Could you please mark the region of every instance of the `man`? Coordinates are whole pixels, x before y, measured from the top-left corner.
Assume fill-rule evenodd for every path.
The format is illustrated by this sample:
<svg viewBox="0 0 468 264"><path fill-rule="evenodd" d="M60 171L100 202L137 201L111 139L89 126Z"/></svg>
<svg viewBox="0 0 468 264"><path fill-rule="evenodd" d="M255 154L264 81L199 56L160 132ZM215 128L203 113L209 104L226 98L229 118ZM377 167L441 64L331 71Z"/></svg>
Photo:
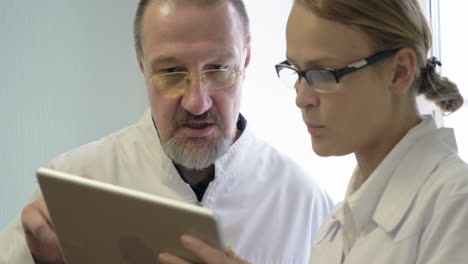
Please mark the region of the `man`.
<svg viewBox="0 0 468 264"><path fill-rule="evenodd" d="M253 135L244 117L239 113L242 85L250 57L250 41L247 15L242 0L142 0L139 5L135 20L135 44L137 59L148 90L150 109L136 125L62 155L48 164L51 168L142 191L210 208L218 215L225 243L231 246L239 256L254 263L306 263L317 228L333 206L329 199L298 166ZM0 237L0 263L33 263L32 255L36 263L55 263L62 260L55 234L49 224L49 216L41 196L36 191L36 200L24 208L21 219L13 222Z"/></svg>

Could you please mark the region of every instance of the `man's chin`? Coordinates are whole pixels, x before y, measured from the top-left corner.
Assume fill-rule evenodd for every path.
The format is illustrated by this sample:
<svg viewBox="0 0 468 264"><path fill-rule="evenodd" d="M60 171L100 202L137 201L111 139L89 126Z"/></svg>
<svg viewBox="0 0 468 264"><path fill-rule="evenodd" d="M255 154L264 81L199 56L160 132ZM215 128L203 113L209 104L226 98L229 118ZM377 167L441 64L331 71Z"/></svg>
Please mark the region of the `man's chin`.
<svg viewBox="0 0 468 264"><path fill-rule="evenodd" d="M165 153L176 163L189 169L203 169L211 165L228 151L232 143L232 139L226 138L222 138L215 141L207 137L197 137L195 138L181 138L183 139L173 138L162 144Z"/></svg>
<svg viewBox="0 0 468 264"><path fill-rule="evenodd" d="M175 138L177 144L184 148L188 149L197 148L211 149L212 148L216 145L219 140L220 139L213 139L209 137L184 137L182 138Z"/></svg>

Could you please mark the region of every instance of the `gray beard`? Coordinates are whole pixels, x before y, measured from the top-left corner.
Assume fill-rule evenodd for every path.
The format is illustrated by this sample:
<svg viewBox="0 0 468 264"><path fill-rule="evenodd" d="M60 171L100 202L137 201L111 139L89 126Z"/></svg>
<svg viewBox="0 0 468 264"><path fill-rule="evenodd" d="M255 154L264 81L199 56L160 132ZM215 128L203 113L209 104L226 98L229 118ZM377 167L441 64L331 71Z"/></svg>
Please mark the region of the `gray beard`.
<svg viewBox="0 0 468 264"><path fill-rule="evenodd" d="M230 147L234 141L235 129L233 133L225 136L213 144L204 138L190 138L183 142L178 141L174 137L161 144L164 151L175 163L184 167L187 169L196 170L201 170L206 168L215 163L217 159L226 154Z"/></svg>

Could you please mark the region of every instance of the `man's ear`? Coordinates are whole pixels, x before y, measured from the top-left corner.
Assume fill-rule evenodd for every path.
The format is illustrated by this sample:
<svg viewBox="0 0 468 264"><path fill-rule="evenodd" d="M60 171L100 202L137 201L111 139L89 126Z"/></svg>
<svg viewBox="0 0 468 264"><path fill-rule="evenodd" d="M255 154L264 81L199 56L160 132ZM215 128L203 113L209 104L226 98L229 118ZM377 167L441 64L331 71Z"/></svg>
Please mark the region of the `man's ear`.
<svg viewBox="0 0 468 264"><path fill-rule="evenodd" d="M251 54L251 50L250 39L248 39L245 43L244 47L246 54L244 65L244 69L246 69L248 66L250 62Z"/></svg>
<svg viewBox="0 0 468 264"><path fill-rule="evenodd" d="M136 44L134 45L136 57L141 73L144 74L145 70L144 72L144 66L142 61L143 55L139 47Z"/></svg>
<svg viewBox="0 0 468 264"><path fill-rule="evenodd" d="M393 75L390 90L393 94L397 95L401 95L405 93L411 86L414 80L415 74L416 72L417 58L416 54L414 50L410 48L402 48L394 55L392 63Z"/></svg>

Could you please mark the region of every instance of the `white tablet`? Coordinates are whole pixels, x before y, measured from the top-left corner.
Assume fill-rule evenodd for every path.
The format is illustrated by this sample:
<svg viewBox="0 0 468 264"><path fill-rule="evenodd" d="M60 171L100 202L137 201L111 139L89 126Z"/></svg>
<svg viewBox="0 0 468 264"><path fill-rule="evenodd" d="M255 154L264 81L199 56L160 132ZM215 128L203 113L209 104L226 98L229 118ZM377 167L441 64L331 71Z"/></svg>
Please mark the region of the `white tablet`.
<svg viewBox="0 0 468 264"><path fill-rule="evenodd" d="M109 263L118 264L156 264L159 252L169 252L194 262L201 262L196 256L184 249L180 243L180 235L185 234L190 234L201 239L217 248L223 248L222 242L214 213L210 210L205 208L104 183L40 167L37 171L38 181L45 199L61 248L66 264L77 264Z"/></svg>

